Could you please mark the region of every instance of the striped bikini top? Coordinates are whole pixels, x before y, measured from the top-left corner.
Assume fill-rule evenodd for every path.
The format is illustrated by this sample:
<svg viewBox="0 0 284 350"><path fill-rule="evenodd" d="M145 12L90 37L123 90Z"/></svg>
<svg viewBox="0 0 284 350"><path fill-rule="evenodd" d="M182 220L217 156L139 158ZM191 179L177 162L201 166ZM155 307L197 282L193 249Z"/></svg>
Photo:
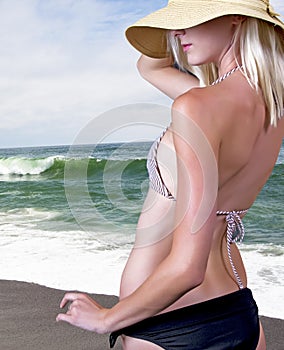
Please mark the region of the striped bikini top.
<svg viewBox="0 0 284 350"><path fill-rule="evenodd" d="M227 248L228 256L232 270L239 288L243 290L244 286L238 273L234 265L231 253L231 244L235 243L242 242L245 234L245 231L241 216L242 215L247 213L248 209L244 210L232 211L217 211L216 214L218 216L224 216L227 224ZM175 200L175 198L167 187L162 178L157 158L157 153L159 145L167 129L159 136L152 145L149 151L147 159L147 168L149 176L149 184L152 189L163 196L170 200Z"/></svg>

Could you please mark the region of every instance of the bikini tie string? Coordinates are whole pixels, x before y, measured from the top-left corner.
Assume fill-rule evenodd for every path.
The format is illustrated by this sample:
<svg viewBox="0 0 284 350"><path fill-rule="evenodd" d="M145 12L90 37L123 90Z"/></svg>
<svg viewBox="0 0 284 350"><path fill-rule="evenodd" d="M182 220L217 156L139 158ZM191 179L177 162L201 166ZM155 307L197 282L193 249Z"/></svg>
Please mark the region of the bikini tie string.
<svg viewBox="0 0 284 350"><path fill-rule="evenodd" d="M227 214L226 217L228 236L229 243L233 243L242 242L245 234L245 231L243 223L241 217L239 216L245 212L241 211L243 212L232 211Z"/></svg>
<svg viewBox="0 0 284 350"><path fill-rule="evenodd" d="M231 253L231 244L234 243L238 242L242 242L243 238L244 238L245 232L244 226L241 218L240 215L245 214L248 210L247 208L246 210L234 211L217 211L217 215L221 215L225 216L225 218L227 225L227 246L228 256L233 273L240 289L244 289L244 286L238 273L234 265L234 264Z"/></svg>

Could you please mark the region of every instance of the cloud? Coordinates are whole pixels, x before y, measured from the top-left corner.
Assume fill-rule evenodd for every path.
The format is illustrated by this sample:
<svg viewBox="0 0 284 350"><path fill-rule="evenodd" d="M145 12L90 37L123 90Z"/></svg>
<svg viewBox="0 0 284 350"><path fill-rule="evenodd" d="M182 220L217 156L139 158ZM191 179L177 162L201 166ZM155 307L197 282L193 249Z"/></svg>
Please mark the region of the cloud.
<svg viewBox="0 0 284 350"><path fill-rule="evenodd" d="M140 79L136 71L135 62L138 55L126 42L123 32L127 26L142 15L138 2L119 1L71 0L1 0L0 5L0 20L5 30L0 33L0 112L1 120L0 129L2 146L8 145L29 144L71 143L77 132L94 116L118 105L149 100L155 95L162 99L161 94L153 93L153 89Z"/></svg>
<svg viewBox="0 0 284 350"><path fill-rule="evenodd" d="M1 31L0 36L0 147L11 146L57 144L70 144L78 132L94 117L114 107L141 102L169 104L169 100L163 96L140 78L136 70L136 61L139 55L125 40L124 29L143 16L167 4L165 0L0 0ZM283 0L271 1L277 11L284 13Z"/></svg>

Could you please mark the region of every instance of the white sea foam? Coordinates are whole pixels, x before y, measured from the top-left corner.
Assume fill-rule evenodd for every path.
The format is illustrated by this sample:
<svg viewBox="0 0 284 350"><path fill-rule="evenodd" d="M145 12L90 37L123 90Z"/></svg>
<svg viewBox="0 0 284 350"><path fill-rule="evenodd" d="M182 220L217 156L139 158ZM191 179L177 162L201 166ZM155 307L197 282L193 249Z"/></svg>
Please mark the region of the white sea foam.
<svg viewBox="0 0 284 350"><path fill-rule="evenodd" d="M125 244L109 246L90 236L86 236L83 231L62 231L58 232L46 230L40 230L35 223L55 216L58 214L41 211L37 209L30 209L26 211L12 211L0 216L0 279L17 280L37 283L43 285L64 290L79 290L91 293L100 293L112 295L118 295L119 291L120 276L130 251L130 245ZM284 313L282 299L284 288L283 282L284 278L283 266L284 248L280 246L266 245L248 245L242 244L241 249L248 275L249 287L252 289L262 315L284 319ZM33 221L29 221L28 225L24 224L24 218L33 217Z"/></svg>
<svg viewBox="0 0 284 350"><path fill-rule="evenodd" d="M120 277L126 258L128 252L125 250L106 250L100 249L100 243L94 240L92 242L84 240L81 233L60 232L60 237L54 232L45 232L38 230L31 230L27 232L26 228L16 227L13 224L5 225L5 236L2 231L0 238L0 279L18 280L37 283L58 289L71 290L77 289L83 291L118 295Z"/></svg>
<svg viewBox="0 0 284 350"><path fill-rule="evenodd" d="M55 156L51 156L46 158L40 159L25 158L17 157L4 158L0 159L0 175L38 175L42 173L48 169L53 166L54 162L57 157Z"/></svg>
<svg viewBox="0 0 284 350"><path fill-rule="evenodd" d="M258 305L260 314L284 319L284 306L283 302L284 288L284 272L283 268L284 264L284 246L277 246L270 244L258 244L256 245L242 245L241 250L243 259L246 267L248 278L248 285L252 290Z"/></svg>

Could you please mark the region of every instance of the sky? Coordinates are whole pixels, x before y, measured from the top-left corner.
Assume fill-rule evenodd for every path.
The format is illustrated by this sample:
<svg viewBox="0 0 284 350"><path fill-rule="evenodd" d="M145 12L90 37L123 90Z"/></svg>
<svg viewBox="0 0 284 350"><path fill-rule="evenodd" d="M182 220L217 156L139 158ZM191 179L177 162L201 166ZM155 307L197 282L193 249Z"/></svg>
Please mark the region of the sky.
<svg viewBox="0 0 284 350"><path fill-rule="evenodd" d="M72 144L76 138L94 119L103 120L104 116L115 118L116 108L123 112L127 106L135 104L143 105L150 104L169 106L170 100L157 91L140 77L135 66L139 55L126 41L124 33L126 28L140 18L167 4L167 0L0 0L0 138L0 148L34 146ZM283 0L273 0L272 3L277 11L284 14ZM126 138L134 132L125 129L119 137Z"/></svg>

